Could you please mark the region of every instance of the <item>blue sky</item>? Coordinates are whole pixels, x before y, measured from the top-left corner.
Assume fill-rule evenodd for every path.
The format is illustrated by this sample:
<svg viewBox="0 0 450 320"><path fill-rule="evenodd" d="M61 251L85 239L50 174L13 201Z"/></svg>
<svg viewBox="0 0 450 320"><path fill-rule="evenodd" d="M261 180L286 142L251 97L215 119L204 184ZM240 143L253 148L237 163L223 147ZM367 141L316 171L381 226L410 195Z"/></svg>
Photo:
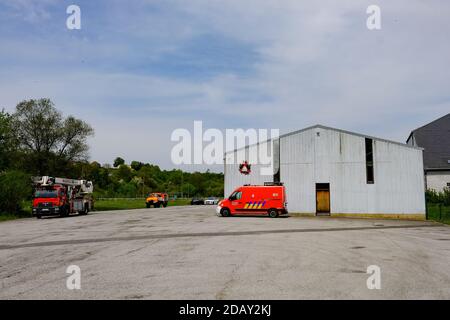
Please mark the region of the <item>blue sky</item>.
<svg viewBox="0 0 450 320"><path fill-rule="evenodd" d="M170 133L177 128L193 129L193 120L203 120L205 128L278 128L284 133L318 123L404 142L411 130L450 111L450 40L450 2L442 0L422 1L358 1L238 0L170 0L162 1L146 0L116 1L0 0L0 106L12 111L19 101L30 98L49 97L64 114L72 114L89 122L96 130L95 138L90 139L91 159L103 163L112 161L116 156L158 164L165 168L172 168ZM382 16L382 30L370 31L366 28L366 7L371 4L379 4ZM81 8L82 30L66 29L66 7L75 3Z"/></svg>

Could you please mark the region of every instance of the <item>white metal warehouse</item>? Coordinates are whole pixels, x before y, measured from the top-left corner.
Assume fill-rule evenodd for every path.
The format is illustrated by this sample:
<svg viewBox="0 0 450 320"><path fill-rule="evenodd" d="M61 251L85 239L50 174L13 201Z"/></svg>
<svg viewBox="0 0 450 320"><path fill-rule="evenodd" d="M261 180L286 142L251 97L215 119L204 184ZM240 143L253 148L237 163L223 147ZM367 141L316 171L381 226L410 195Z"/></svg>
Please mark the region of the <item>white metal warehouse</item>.
<svg viewBox="0 0 450 320"><path fill-rule="evenodd" d="M235 188L245 184L262 184L266 182L281 182L285 184L289 212L307 215L320 215L420 219L425 219L424 174L422 149L404 144L319 125L283 135L278 138L225 153L225 196L229 195ZM274 147L271 156L274 164L273 175L261 175L260 164L252 164L250 174L244 175L238 170L242 157L247 161L249 152L264 145Z"/></svg>

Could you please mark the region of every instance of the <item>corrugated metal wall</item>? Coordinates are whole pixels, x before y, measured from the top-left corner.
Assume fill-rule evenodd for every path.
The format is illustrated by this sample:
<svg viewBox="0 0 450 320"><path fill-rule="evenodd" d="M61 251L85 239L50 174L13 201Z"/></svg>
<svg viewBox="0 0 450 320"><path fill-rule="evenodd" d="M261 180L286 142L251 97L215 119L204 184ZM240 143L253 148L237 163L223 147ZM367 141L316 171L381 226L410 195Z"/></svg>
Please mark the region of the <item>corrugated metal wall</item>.
<svg viewBox="0 0 450 320"><path fill-rule="evenodd" d="M225 181L224 196L228 197L235 188L247 184L261 185L265 182L273 182L273 171L271 175L261 175L261 167L267 167L267 165L259 165L254 163L249 156L250 152L259 152L259 147L268 148L262 150L268 150L268 155L271 156L271 146L273 142L265 142L245 148L245 154L238 155L238 152L229 152L225 154ZM251 165L251 175L244 175L239 172L239 165L243 160L247 160Z"/></svg>
<svg viewBox="0 0 450 320"><path fill-rule="evenodd" d="M315 183L330 183L331 213L374 214L421 214L425 213L423 174L422 151L398 144L380 140L373 140L375 184L366 184L365 137L319 127L281 138L280 146L281 162L280 166L281 174L281 180L285 183L288 199L289 212L316 213Z"/></svg>
<svg viewBox="0 0 450 320"><path fill-rule="evenodd" d="M280 138L280 180L286 185L286 193L289 211L302 212L302 213L311 212L315 212L315 172L314 159L315 155L314 132L312 129L301 133Z"/></svg>

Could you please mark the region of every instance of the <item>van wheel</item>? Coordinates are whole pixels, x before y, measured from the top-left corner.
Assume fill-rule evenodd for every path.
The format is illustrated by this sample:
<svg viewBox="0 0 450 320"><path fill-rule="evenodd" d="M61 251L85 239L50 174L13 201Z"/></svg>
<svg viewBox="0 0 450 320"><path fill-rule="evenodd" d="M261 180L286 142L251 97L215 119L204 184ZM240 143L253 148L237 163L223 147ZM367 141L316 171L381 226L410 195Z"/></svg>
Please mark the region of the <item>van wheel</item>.
<svg viewBox="0 0 450 320"><path fill-rule="evenodd" d="M227 208L223 208L221 211L221 215L224 217L229 217L230 215L230 210Z"/></svg>
<svg viewBox="0 0 450 320"><path fill-rule="evenodd" d="M269 217L274 218L278 217L278 211L275 209L269 209L268 213Z"/></svg>

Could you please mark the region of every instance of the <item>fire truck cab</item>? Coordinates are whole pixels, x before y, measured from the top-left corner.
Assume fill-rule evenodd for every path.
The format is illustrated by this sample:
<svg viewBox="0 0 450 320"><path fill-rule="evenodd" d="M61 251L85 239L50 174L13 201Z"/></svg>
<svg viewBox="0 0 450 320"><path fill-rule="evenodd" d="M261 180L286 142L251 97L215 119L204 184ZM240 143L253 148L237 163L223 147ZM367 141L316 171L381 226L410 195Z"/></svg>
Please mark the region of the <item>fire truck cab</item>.
<svg viewBox="0 0 450 320"><path fill-rule="evenodd" d="M215 212L220 216L226 217L232 215L267 215L273 218L288 214L285 190L285 187L280 183L266 183L263 185L245 185L240 187L233 191L229 197L219 202Z"/></svg>

